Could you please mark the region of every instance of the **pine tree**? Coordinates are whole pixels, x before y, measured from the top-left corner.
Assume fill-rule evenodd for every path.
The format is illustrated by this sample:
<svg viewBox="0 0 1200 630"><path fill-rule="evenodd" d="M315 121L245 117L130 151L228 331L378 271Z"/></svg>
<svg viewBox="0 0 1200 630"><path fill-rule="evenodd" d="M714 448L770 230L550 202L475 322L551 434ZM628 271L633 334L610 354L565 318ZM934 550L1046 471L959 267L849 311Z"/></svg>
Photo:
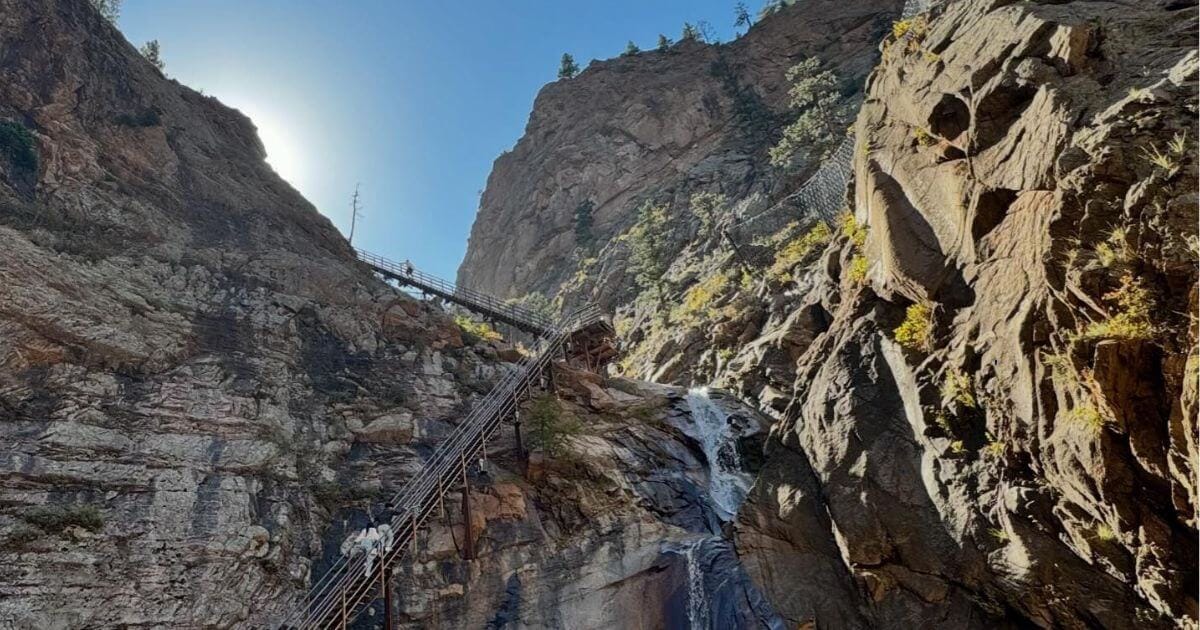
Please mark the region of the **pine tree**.
<svg viewBox="0 0 1200 630"><path fill-rule="evenodd" d="M769 150L770 160L773 166L788 166L803 147L818 158L824 157L842 137L839 131L845 129L850 119L850 109L838 90L838 78L832 71L822 69L820 59L810 57L793 66L786 74L787 80L792 84L789 90L789 106L800 112L798 118L785 128L780 142Z"/></svg>
<svg viewBox="0 0 1200 630"><path fill-rule="evenodd" d="M669 49L672 44L672 40L661 33L658 38L657 50L661 52L665 52Z"/></svg>
<svg viewBox="0 0 1200 630"><path fill-rule="evenodd" d="M748 29L753 24L747 7L744 2L738 2L735 8L735 29L745 26Z"/></svg>
<svg viewBox="0 0 1200 630"><path fill-rule="evenodd" d="M564 53L561 59L560 67L558 73L558 78L563 79L568 79L573 77L580 71L579 67L575 62L572 56L568 53Z"/></svg>
<svg viewBox="0 0 1200 630"><path fill-rule="evenodd" d="M161 57L161 52L159 43L156 39L146 42L140 49L141 54L153 65L161 72L165 72L165 63Z"/></svg>
<svg viewBox="0 0 1200 630"><path fill-rule="evenodd" d="M636 44L632 41L628 41L628 42L623 54L627 56L635 55L641 51Z"/></svg>
<svg viewBox="0 0 1200 630"><path fill-rule="evenodd" d="M92 5L100 14L104 18L115 25L119 17L121 5L121 0L91 0Z"/></svg>
<svg viewBox="0 0 1200 630"><path fill-rule="evenodd" d="M681 35L681 41L690 40L696 40L700 38L700 34L696 27L692 23L685 22Z"/></svg>

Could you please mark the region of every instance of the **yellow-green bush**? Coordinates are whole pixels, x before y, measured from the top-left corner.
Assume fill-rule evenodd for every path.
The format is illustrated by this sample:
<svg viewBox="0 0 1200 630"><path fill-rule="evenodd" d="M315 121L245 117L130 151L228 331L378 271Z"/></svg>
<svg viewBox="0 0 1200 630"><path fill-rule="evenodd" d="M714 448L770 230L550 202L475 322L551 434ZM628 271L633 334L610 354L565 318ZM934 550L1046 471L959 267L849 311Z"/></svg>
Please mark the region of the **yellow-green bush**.
<svg viewBox="0 0 1200 630"><path fill-rule="evenodd" d="M970 377L957 368L950 368L945 371L941 388L941 392L944 399L952 400L967 407L973 408L977 406L974 390Z"/></svg>
<svg viewBox="0 0 1200 630"><path fill-rule="evenodd" d="M693 322L702 317L709 317L716 313L711 305L714 301L723 295L729 284L729 276L724 272L718 272L707 277L700 282L690 287L684 294L682 303L671 311L671 319L677 323Z"/></svg>
<svg viewBox="0 0 1200 630"><path fill-rule="evenodd" d="M853 257L849 263L847 273L848 279L855 284L865 284L868 278L869 262L867 258L860 254Z"/></svg>
<svg viewBox="0 0 1200 630"><path fill-rule="evenodd" d="M502 335L493 329L490 325L485 322L480 322L463 315L459 315L454 318L455 322L463 332L469 337L475 339L489 341L498 341L503 339Z"/></svg>
<svg viewBox="0 0 1200 630"><path fill-rule="evenodd" d="M932 337L932 310L928 304L920 302L907 307L905 320L894 330L895 340L903 346L913 350L927 351L931 347Z"/></svg>
<svg viewBox="0 0 1200 630"><path fill-rule="evenodd" d="M923 127L916 127L913 131L913 136L919 146L929 146L935 144L935 138Z"/></svg>
<svg viewBox="0 0 1200 630"><path fill-rule="evenodd" d="M1154 337L1155 329L1151 321L1151 315L1154 305L1150 291L1143 286L1142 281L1126 273L1122 278L1120 286L1115 290L1105 295L1104 299L1117 307L1116 312L1106 320L1089 324L1080 335L1081 339L1089 340L1110 339L1148 339Z"/></svg>
<svg viewBox="0 0 1200 630"><path fill-rule="evenodd" d="M792 268L806 259L809 255L825 245L832 239L832 233L829 227L825 222L821 221L812 227L807 233L788 242L776 253L775 260L768 272L771 277L780 280L788 279Z"/></svg>
<svg viewBox="0 0 1200 630"><path fill-rule="evenodd" d="M1079 424L1095 433L1099 433L1108 423L1108 419L1103 416L1098 408L1093 403L1087 403L1076 406L1066 413L1066 419L1070 422Z"/></svg>
<svg viewBox="0 0 1200 630"><path fill-rule="evenodd" d="M865 246L866 241L868 234L868 230L867 226L860 224L857 220L852 212L843 212L839 218L839 226L843 235L848 238L855 247L860 249Z"/></svg>

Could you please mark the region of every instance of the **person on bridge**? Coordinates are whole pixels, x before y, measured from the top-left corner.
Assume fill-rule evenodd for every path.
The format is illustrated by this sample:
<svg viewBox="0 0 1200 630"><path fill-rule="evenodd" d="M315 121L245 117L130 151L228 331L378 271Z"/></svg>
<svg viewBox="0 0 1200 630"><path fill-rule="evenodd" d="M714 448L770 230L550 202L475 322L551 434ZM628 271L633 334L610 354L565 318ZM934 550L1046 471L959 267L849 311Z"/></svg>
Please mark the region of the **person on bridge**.
<svg viewBox="0 0 1200 630"><path fill-rule="evenodd" d="M414 271L414 267L410 261L406 259L404 266L405 275L412 276Z"/></svg>

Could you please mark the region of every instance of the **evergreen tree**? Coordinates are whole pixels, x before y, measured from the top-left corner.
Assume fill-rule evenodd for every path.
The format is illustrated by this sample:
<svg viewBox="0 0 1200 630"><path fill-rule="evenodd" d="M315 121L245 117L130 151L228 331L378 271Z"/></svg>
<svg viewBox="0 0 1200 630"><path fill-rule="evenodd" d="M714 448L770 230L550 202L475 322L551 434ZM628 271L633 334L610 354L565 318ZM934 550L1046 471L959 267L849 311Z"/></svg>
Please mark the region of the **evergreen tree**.
<svg viewBox="0 0 1200 630"><path fill-rule="evenodd" d="M740 28L744 26L748 29L753 24L747 7L744 2L738 2L735 8L735 29Z"/></svg>
<svg viewBox="0 0 1200 630"><path fill-rule="evenodd" d="M574 77L580 71L579 67L575 62L572 56L568 52L562 55L560 67L558 73L558 78L562 79L566 78L567 79Z"/></svg>
<svg viewBox="0 0 1200 630"><path fill-rule="evenodd" d="M661 290L664 284L664 276L669 265L669 249L671 244L668 235L667 206L646 202L639 210L638 222L628 231L628 241L630 245L630 266L637 284L643 289Z"/></svg>
<svg viewBox="0 0 1200 630"><path fill-rule="evenodd" d="M592 244L594 237L592 232L593 222L593 214L594 204L589 200L581 203L575 208L575 234L577 246L586 249Z"/></svg>
<svg viewBox="0 0 1200 630"><path fill-rule="evenodd" d="M681 41L690 40L696 40L700 38L700 34L696 27L692 23L685 22L681 35Z"/></svg>
<svg viewBox="0 0 1200 630"><path fill-rule="evenodd" d="M165 62L162 60L160 46L156 39L145 43L140 49L142 55L161 72L165 71Z"/></svg>
<svg viewBox="0 0 1200 630"><path fill-rule="evenodd" d="M820 59L810 57L793 66L786 74L787 80L792 84L789 90L789 106L800 112L798 118L785 128L780 142L769 150L771 163L775 166L788 166L803 147L819 159L825 156L843 136L842 132L850 122L850 108L838 91L838 78L832 71L822 69Z"/></svg>
<svg viewBox="0 0 1200 630"><path fill-rule="evenodd" d="M635 55L641 51L636 44L632 41L628 41L628 42L623 54L627 56Z"/></svg>
<svg viewBox="0 0 1200 630"><path fill-rule="evenodd" d="M105 19L114 24L116 23L119 17L121 4L121 0L91 0L92 5L100 14Z"/></svg>
<svg viewBox="0 0 1200 630"><path fill-rule="evenodd" d="M657 50L661 52L665 52L669 49L672 44L672 40L661 33L658 38Z"/></svg>

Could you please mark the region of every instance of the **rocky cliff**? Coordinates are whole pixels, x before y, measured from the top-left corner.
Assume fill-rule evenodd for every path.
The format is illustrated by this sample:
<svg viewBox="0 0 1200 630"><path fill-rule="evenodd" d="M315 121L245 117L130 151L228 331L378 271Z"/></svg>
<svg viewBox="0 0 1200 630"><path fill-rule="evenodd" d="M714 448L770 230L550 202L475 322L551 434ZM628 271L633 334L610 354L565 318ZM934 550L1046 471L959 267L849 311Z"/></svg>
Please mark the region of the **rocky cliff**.
<svg viewBox="0 0 1200 630"><path fill-rule="evenodd" d="M545 250L516 254L531 264L527 279L489 276L480 262L506 255L475 234L488 231L508 197L485 197L460 277L517 295L531 290L600 296L616 306L627 353L620 370L666 383L709 383L728 388L775 418L764 466L738 519L736 545L752 578L788 624L812 627L1196 627L1197 313L1197 19L1195 2L1022 2L959 0L938 4L869 43L880 57L868 80L856 124L853 179L840 220L823 224L788 199L805 174L771 173L760 165L730 177L705 167L632 181L615 176L648 161L675 165L680 152L642 153L571 140L590 165L621 164L606 185L680 203L691 191L709 188L727 193L729 211L792 212L795 222L748 244L766 257L744 258L692 226L672 229L673 252L656 295L636 295L618 241L562 284L536 266L567 247L571 199L555 206L517 194L524 216L542 218ZM616 104L581 96L576 110L548 106L588 92L603 74L643 62L620 59L544 91L523 142L499 161L489 190L574 191L581 166L569 160L538 167L531 147L554 147L560 136L535 123L620 119L635 98ZM805 15L783 14L778 24L845 14L855 3L807 3ZM686 158L698 166L729 164L715 144L694 145L705 156ZM640 99L664 99L677 92L648 82ZM617 235L630 220L627 201L610 230ZM774 24L771 17L744 38L750 42Z"/></svg>
<svg viewBox="0 0 1200 630"><path fill-rule="evenodd" d="M334 228L267 166L253 124L238 112L164 77L83 0L0 0L0 626L23 628L142 627L271 627L292 611L336 555L345 536L365 523L410 477L476 399L509 369L516 350L466 335L438 306L399 294L366 271ZM465 531L457 511L422 534L421 553L404 567L394 595L408 627L484 625L611 627L631 609L641 610L645 627L688 616L689 576L715 604L714 620L737 624L774 618L725 543L712 539L731 516L717 511L707 490L717 457L706 453L684 391L591 379L563 368L562 410L580 420L560 455L539 454L528 474L513 463L510 442L498 441L471 492L478 559L457 559ZM763 421L752 412L730 410L746 440L762 442ZM712 581L687 567L708 565ZM358 627L376 627L378 616L362 619Z"/></svg>
<svg viewBox="0 0 1200 630"><path fill-rule="evenodd" d="M485 189L458 279L463 284L515 299L535 290L551 298L561 293L567 301L596 300L610 308L628 302L637 293L627 267L628 245L617 238L635 222L638 206L647 201L667 203L671 209L669 236L676 252L697 237L698 222L687 210L690 197L697 192L722 193L732 199L754 199L739 211L770 203L812 170L807 167L783 174L767 167L767 149L776 142L787 111L786 70L802 57L818 56L837 74L848 99L859 98L864 78L877 59L876 44L899 14L902 1L812 0L787 7L734 41L716 46L686 39L663 51L653 50L592 63L577 77L548 84L538 95L524 135L512 150L497 159Z"/></svg>

